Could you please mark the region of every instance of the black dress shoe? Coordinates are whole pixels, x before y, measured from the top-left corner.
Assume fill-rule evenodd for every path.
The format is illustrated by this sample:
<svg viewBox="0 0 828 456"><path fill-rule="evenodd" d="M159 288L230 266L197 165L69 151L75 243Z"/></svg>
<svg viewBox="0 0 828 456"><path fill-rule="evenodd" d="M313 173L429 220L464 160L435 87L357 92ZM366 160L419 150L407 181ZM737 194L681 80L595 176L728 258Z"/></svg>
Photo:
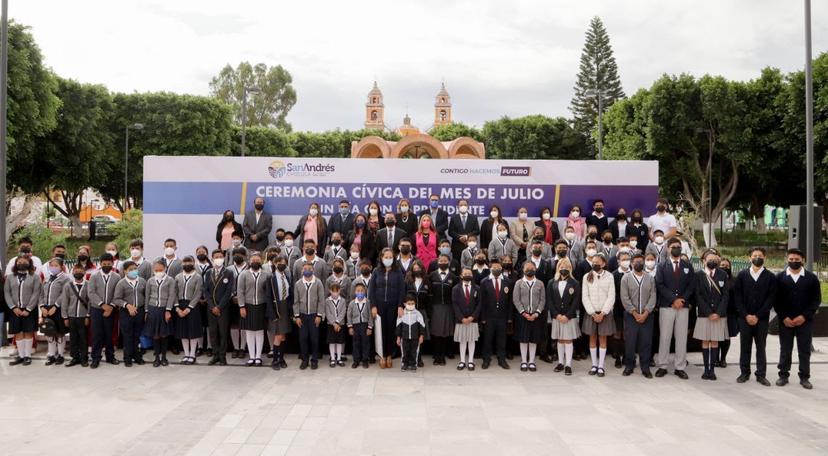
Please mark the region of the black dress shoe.
<svg viewBox="0 0 828 456"><path fill-rule="evenodd" d="M469 362L468 364L467 362L467 370L470 371L474 371L475 369L475 364L473 362Z"/></svg>
<svg viewBox="0 0 828 456"><path fill-rule="evenodd" d="M311 369L314 370L318 369L318 361L311 361Z"/></svg>
<svg viewBox="0 0 828 456"><path fill-rule="evenodd" d="M362 361L362 367L366 369L369 368L369 362L367 361Z"/></svg>
<svg viewBox="0 0 828 456"><path fill-rule="evenodd" d="M786 377L779 377L776 382L776 386L782 387L783 386L787 385L789 382L788 378Z"/></svg>
<svg viewBox="0 0 828 456"><path fill-rule="evenodd" d="M219 365L222 366L227 366L228 364L226 358L221 358L219 362Z"/></svg>
<svg viewBox="0 0 828 456"><path fill-rule="evenodd" d="M67 367L72 367L80 364L80 361L74 358L72 358L69 362L64 365Z"/></svg>
<svg viewBox="0 0 828 456"><path fill-rule="evenodd" d="M236 350L232 352L231 357L231 358L235 359L239 357L239 352L240 351Z"/></svg>
<svg viewBox="0 0 828 456"><path fill-rule="evenodd" d="M152 365L153 365L154 369L155 368L159 367L161 364L160 359L156 358L155 358Z"/></svg>
<svg viewBox="0 0 828 456"><path fill-rule="evenodd" d="M813 389L813 386L809 380L805 379L801 380L800 379L800 384L804 389L809 390Z"/></svg>
<svg viewBox="0 0 828 456"><path fill-rule="evenodd" d="M622 373L622 376L629 376L633 373L633 369L626 368Z"/></svg>
<svg viewBox="0 0 828 456"><path fill-rule="evenodd" d="M744 383L748 381L749 379L749 374L742 374L738 377L737 378L737 383ZM757 380L758 382L758 378L757 376Z"/></svg>
<svg viewBox="0 0 828 456"><path fill-rule="evenodd" d="M64 363L65 360L64 357L59 355L56 359L55 362L56 365L60 365Z"/></svg>
<svg viewBox="0 0 828 456"><path fill-rule="evenodd" d="M717 368L718 367L723 368L727 368L728 364L725 360L721 360L718 364Z"/></svg>
<svg viewBox="0 0 828 456"><path fill-rule="evenodd" d="M87 360L82 360L81 362L81 366L84 368L88 367L89 365L89 361Z"/></svg>
<svg viewBox="0 0 828 456"><path fill-rule="evenodd" d="M717 379L717 377L714 372L711 372L708 377L709 377L709 380L714 381L718 380Z"/></svg>
<svg viewBox="0 0 828 456"><path fill-rule="evenodd" d="M168 367L169 363L168 361L164 356L161 360L161 365L166 367L167 365Z"/></svg>
<svg viewBox="0 0 828 456"><path fill-rule="evenodd" d="M553 370L555 372L561 372L565 369L564 368L563 364L559 363L560 364L557 364Z"/></svg>
<svg viewBox="0 0 828 456"><path fill-rule="evenodd" d="M113 365L117 365L121 362L119 360L115 358L111 358L106 360L107 363Z"/></svg>
<svg viewBox="0 0 828 456"><path fill-rule="evenodd" d="M424 367L424 361L423 363L422 358L419 358L417 362L417 367L421 368Z"/></svg>
<svg viewBox="0 0 828 456"><path fill-rule="evenodd" d="M308 368L309 364L307 360L302 360L301 364L300 365L300 370L304 370Z"/></svg>
<svg viewBox="0 0 828 456"><path fill-rule="evenodd" d="M757 376L756 379L756 381L762 385L767 387L771 386L770 382L764 377L761 377Z"/></svg>
<svg viewBox="0 0 828 456"><path fill-rule="evenodd" d="M645 378L650 379L654 378L653 377L653 374L649 371L644 371L646 372L642 372L642 374Z"/></svg>
<svg viewBox="0 0 828 456"><path fill-rule="evenodd" d="M280 368L287 368L287 364L283 357L281 357L279 361Z"/></svg>
<svg viewBox="0 0 828 456"><path fill-rule="evenodd" d="M617 368L621 368L623 367L623 363L621 357L619 357L615 359L614 367Z"/></svg>
<svg viewBox="0 0 828 456"><path fill-rule="evenodd" d="M25 357L24 356L22 365L27 366L31 365L32 361L30 357Z"/></svg>
<svg viewBox="0 0 828 456"><path fill-rule="evenodd" d="M48 359L47 360L45 364L47 366L53 365L55 362L55 358L51 356L50 356L46 358Z"/></svg>
<svg viewBox="0 0 828 456"><path fill-rule="evenodd" d="M572 374L572 370L570 366L566 366L564 369L564 372L565 376L571 376Z"/></svg>
<svg viewBox="0 0 828 456"><path fill-rule="evenodd" d="M134 360L134 364L138 365L140 365L138 366L146 364L143 358L139 356Z"/></svg>
<svg viewBox="0 0 828 456"><path fill-rule="evenodd" d="M93 360L91 363L90 368L92 369L96 369L99 367L100 361L98 360Z"/></svg>
<svg viewBox="0 0 828 456"><path fill-rule="evenodd" d="M689 378L685 371L681 370L676 370L674 373L675 375L681 379L686 380Z"/></svg>
<svg viewBox="0 0 828 456"><path fill-rule="evenodd" d="M354 361L351 366L352 369L355 369L359 367L360 363L356 361Z"/></svg>
<svg viewBox="0 0 828 456"><path fill-rule="evenodd" d="M278 360L274 359L271 363L271 369L277 371L281 369L281 367L278 362Z"/></svg>
<svg viewBox="0 0 828 456"><path fill-rule="evenodd" d="M481 363L481 368L485 370L489 368L490 364L490 360L483 360L482 365Z"/></svg>
<svg viewBox="0 0 828 456"><path fill-rule="evenodd" d="M668 373L666 369L659 368L656 372L654 377L661 378L663 377Z"/></svg>
<svg viewBox="0 0 828 456"><path fill-rule="evenodd" d="M506 370L510 369L510 365L505 361L507 360L498 360L498 367L499 365L502 369L506 369Z"/></svg>
<svg viewBox="0 0 828 456"><path fill-rule="evenodd" d="M8 364L10 365L17 365L22 364L24 360L23 358L18 356L19 357L17 357Z"/></svg>
<svg viewBox="0 0 828 456"><path fill-rule="evenodd" d="M127 367L132 367L133 363L130 361L128 360L124 362L124 366Z"/></svg>
<svg viewBox="0 0 828 456"><path fill-rule="evenodd" d="M545 362L551 364L554 362L552 356L547 354L548 355L541 356L540 359Z"/></svg>
<svg viewBox="0 0 828 456"><path fill-rule="evenodd" d="M219 363L219 359L218 357L214 357L210 359L207 364L211 366L215 365Z"/></svg>
<svg viewBox="0 0 828 456"><path fill-rule="evenodd" d="M709 374L706 370L701 376L701 379L704 380L709 380L710 378Z"/></svg>

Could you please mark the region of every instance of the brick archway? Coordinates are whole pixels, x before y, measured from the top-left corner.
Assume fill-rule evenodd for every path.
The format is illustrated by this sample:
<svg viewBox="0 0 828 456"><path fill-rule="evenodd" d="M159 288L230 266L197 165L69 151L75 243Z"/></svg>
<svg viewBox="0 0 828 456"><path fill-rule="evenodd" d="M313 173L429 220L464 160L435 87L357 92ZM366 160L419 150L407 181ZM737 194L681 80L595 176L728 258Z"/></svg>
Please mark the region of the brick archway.
<svg viewBox="0 0 828 456"><path fill-rule="evenodd" d="M391 148L386 140L377 136L368 136L363 138L352 147L352 158L390 158Z"/></svg>
<svg viewBox="0 0 828 456"><path fill-rule="evenodd" d="M427 152L433 158L445 159L450 157L448 152L441 142L430 136L425 134L416 134L403 137L400 141L395 144L391 150L390 154L390 158L400 158L411 148L418 147Z"/></svg>

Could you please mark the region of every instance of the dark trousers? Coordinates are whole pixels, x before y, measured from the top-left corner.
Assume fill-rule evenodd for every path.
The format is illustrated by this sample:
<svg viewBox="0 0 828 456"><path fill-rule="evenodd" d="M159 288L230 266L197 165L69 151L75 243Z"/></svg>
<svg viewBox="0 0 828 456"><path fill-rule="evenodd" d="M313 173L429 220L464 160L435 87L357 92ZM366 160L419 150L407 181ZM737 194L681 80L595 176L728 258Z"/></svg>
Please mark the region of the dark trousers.
<svg viewBox="0 0 828 456"><path fill-rule="evenodd" d="M490 361L494 351L499 361L505 361L506 357L506 336L507 320L491 319L486 321L485 328L482 354L484 361Z"/></svg>
<svg viewBox="0 0 828 456"><path fill-rule="evenodd" d="M119 325L123 340L123 355L124 361L130 361L137 360L140 356L138 352L139 337L143 331L144 321L144 308L140 307L135 317L130 316L126 308L120 308Z"/></svg>
<svg viewBox="0 0 828 456"><path fill-rule="evenodd" d="M386 358L394 356L397 347L396 342L396 321L398 310L397 306L390 303L380 304L378 307L378 313L381 317L382 331L382 338L383 354Z"/></svg>
<svg viewBox="0 0 828 456"><path fill-rule="evenodd" d="M635 366L636 353L638 353L641 372L650 372L650 362L652 358L652 348L654 317L651 313L644 323L638 323L631 313L625 312L623 334L625 346L624 364L626 369L633 369Z"/></svg>
<svg viewBox="0 0 828 456"><path fill-rule="evenodd" d="M756 348L756 368L755 375L758 377L765 377L767 365L766 352L766 343L768 332L769 321L760 319L755 326L748 325L747 321L741 317L736 317L739 326L740 338L740 369L742 375L750 375L750 365L753 345L755 344Z"/></svg>
<svg viewBox="0 0 828 456"><path fill-rule="evenodd" d="M92 351L91 356L92 360L100 360L102 350L104 351L107 360L114 359L114 346L112 341L112 337L114 326L114 312L108 317L104 317L103 310L96 308L90 308L92 336Z"/></svg>
<svg viewBox="0 0 828 456"><path fill-rule="evenodd" d="M319 355L319 328L315 325L316 314L300 314L302 325L299 329L300 357L303 361L308 361L310 356L310 361L317 362Z"/></svg>
<svg viewBox="0 0 828 456"><path fill-rule="evenodd" d="M229 326L230 320L229 312L226 308L218 317L208 310L208 329L210 341L213 352L213 356L219 359L225 359L229 341L230 330Z"/></svg>
<svg viewBox="0 0 828 456"><path fill-rule="evenodd" d="M71 317L69 320L70 346L70 353L72 358L83 362L88 361L87 332L84 317L77 318Z"/></svg>
<svg viewBox="0 0 828 456"><path fill-rule="evenodd" d="M400 348L402 357L401 362L402 366L409 367L417 367L417 360L419 352L419 339L402 339Z"/></svg>
<svg viewBox="0 0 828 456"><path fill-rule="evenodd" d="M545 357L551 353L550 349L552 344L551 337L551 324L545 323L543 327L543 332L544 336L543 338L543 342L537 344L537 353L539 357ZM548 309L544 309L544 311L540 314L539 319L544 322L547 322L549 317L549 313Z"/></svg>
<svg viewBox="0 0 828 456"><path fill-rule="evenodd" d="M778 367L780 377L789 378L791 365L793 345L795 338L797 347L799 363L799 379L806 380L810 378L810 351L812 340L812 321L807 321L800 326L792 328L786 327L781 321L780 315L779 335L780 345L780 357Z"/></svg>
<svg viewBox="0 0 828 456"><path fill-rule="evenodd" d="M370 353L370 341L371 337L367 335L368 323L358 323L353 325L354 334L353 337L353 361L358 362L369 361Z"/></svg>

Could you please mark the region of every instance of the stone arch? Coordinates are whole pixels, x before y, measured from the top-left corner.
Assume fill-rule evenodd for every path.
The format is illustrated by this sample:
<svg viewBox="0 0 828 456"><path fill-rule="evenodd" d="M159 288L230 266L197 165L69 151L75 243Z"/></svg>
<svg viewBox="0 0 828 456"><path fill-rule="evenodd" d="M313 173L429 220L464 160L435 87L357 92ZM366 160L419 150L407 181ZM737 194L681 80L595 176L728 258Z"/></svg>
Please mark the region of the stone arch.
<svg viewBox="0 0 828 456"><path fill-rule="evenodd" d="M352 158L390 158L391 149L387 141L380 137L376 136L366 136L352 146Z"/></svg>
<svg viewBox="0 0 828 456"><path fill-rule="evenodd" d="M424 134L417 134L403 137L400 141L395 144L390 153L390 158L400 158L407 149L413 146L418 146L428 151L432 158L447 159L449 155L443 144L431 136Z"/></svg>
<svg viewBox="0 0 828 456"><path fill-rule="evenodd" d="M483 147L483 144L469 137L460 137L451 142L448 152L449 158L460 158L481 159L485 159L485 151Z"/></svg>

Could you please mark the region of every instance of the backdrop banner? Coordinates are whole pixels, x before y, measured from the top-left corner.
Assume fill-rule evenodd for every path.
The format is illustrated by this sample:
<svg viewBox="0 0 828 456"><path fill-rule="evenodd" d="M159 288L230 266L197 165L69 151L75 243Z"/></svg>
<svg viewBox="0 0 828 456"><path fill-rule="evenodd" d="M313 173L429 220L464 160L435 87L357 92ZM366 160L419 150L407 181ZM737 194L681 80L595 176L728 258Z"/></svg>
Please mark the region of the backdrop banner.
<svg viewBox="0 0 828 456"><path fill-rule="evenodd" d="M143 163L144 239L147 257L159 256L166 238L177 239L179 256L193 253L198 245L216 248L216 228L223 212L231 209L241 224L246 210L251 210L256 197L264 198L267 210L274 216L273 226L293 230L312 202L320 203L320 212L326 217L338 212L338 204L342 199L351 201L353 211L365 212L369 203L374 200L380 203L383 212L394 211L400 198L409 198L413 210L418 212L427 207L430 194L439 194L442 207L452 215L460 198L469 199L469 212L486 218L491 204L498 204L509 220L516 218L519 207L527 207L531 219L537 219L542 208L549 207L561 226L572 205L581 204L584 216L591 213L592 201L598 197L605 201L605 213L611 216L620 208L643 210L645 217L653 212L658 192L658 162L650 161L485 160L369 159L176 156L146 156Z"/></svg>

